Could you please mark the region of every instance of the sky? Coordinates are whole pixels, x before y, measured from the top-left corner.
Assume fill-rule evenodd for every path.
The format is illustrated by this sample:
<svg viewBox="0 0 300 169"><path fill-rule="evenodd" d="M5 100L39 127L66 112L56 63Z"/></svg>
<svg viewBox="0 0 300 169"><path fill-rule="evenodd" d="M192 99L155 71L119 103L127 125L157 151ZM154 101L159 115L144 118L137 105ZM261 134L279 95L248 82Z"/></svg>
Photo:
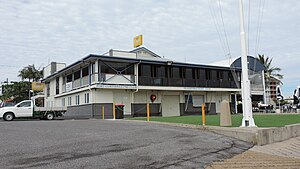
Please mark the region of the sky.
<svg viewBox="0 0 300 169"><path fill-rule="evenodd" d="M17 75L22 68L32 64L41 69L53 61L56 62L70 64L92 53L97 54L103 54L110 49L133 50L133 37L142 34L144 41L143 46L160 55L175 61L208 64L240 56L240 43L239 10L238 0L125 0L34 0L0 0L0 82L4 82L8 78L10 82L22 80ZM280 73L284 75L282 89L283 95L287 97L292 95L294 90L300 83L299 65L300 61L300 0L283 1L279 0L244 0L244 9L245 29L247 34L248 54L254 56L258 54L263 54L273 59L272 66L282 68Z"/></svg>

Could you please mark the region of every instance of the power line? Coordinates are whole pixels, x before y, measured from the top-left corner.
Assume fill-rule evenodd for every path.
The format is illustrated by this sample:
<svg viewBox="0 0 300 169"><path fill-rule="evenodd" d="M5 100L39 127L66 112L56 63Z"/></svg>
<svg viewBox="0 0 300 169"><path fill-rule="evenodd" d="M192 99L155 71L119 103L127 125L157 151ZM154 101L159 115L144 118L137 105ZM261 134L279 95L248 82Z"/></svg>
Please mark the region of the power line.
<svg viewBox="0 0 300 169"><path fill-rule="evenodd" d="M238 77L234 67L231 66L231 53L228 41L227 34L225 27L225 23L224 22L222 9L220 0L219 1L219 10L221 18L223 28L224 38L223 37L221 32L222 32L220 27L221 27L218 22L217 16L213 4L212 6L212 2L209 0L208 1L209 5L211 14L214 21L215 26L217 31L222 48L224 52L225 56L228 56L229 66L232 73L233 78L238 88L240 88L238 81ZM225 50L226 46L228 51Z"/></svg>
<svg viewBox="0 0 300 169"><path fill-rule="evenodd" d="M231 53L229 45L226 31L223 17L222 9L220 0L218 1L219 3L219 9L222 23L223 27L224 35L225 35L225 39L226 41L225 40L227 47L229 56L231 57Z"/></svg>
<svg viewBox="0 0 300 169"><path fill-rule="evenodd" d="M257 56L258 52L259 45L260 39L261 28L262 26L263 15L265 4L265 0L260 0L259 6L258 17L257 27L256 36L255 49L255 53Z"/></svg>
<svg viewBox="0 0 300 169"><path fill-rule="evenodd" d="M211 1L212 0L208 0L208 2L210 10L214 23L215 27L217 31L220 42L222 48L224 53L226 54L225 46L221 34L220 27L218 23L218 21L216 15L215 9L214 9L212 4Z"/></svg>
<svg viewBox="0 0 300 169"><path fill-rule="evenodd" d="M250 50L250 29L251 19L250 21L251 16L250 18L251 12L251 5L250 1L252 0L249 0L248 3L248 47L247 51L249 52L247 52L249 56Z"/></svg>

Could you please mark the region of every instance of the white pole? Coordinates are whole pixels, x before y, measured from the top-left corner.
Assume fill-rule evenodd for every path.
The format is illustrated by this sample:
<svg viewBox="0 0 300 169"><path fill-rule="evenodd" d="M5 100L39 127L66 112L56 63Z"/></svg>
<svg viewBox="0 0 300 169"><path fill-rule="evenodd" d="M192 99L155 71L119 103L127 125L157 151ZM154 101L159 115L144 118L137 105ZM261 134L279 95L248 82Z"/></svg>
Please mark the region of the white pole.
<svg viewBox="0 0 300 169"><path fill-rule="evenodd" d="M247 58L246 39L246 35L244 29L243 7L243 3L242 0L239 1L240 11L240 34L241 48L241 52L242 72L242 95L243 115L242 126L240 127L255 127L255 124L252 113L252 103L250 95L250 82L248 76L248 63Z"/></svg>
<svg viewBox="0 0 300 169"><path fill-rule="evenodd" d="M268 103L267 102L266 96L267 98L266 93L266 88L265 81L264 70L262 70L262 77L263 89L264 95L263 93L264 100L264 104L270 104Z"/></svg>

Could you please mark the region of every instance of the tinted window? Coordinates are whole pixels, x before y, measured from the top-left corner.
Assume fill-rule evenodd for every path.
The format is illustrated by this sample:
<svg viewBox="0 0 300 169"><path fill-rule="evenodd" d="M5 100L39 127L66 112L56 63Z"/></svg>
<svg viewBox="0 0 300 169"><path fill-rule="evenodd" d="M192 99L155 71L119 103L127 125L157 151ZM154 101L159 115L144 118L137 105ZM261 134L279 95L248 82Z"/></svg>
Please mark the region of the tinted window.
<svg viewBox="0 0 300 169"><path fill-rule="evenodd" d="M211 70L206 69L205 73L206 77L206 80L210 80L211 78Z"/></svg>
<svg viewBox="0 0 300 169"><path fill-rule="evenodd" d="M198 72L199 72L198 75L198 79L205 80L206 80L206 73L205 69L199 69Z"/></svg>
<svg viewBox="0 0 300 169"><path fill-rule="evenodd" d="M210 80L217 80L217 71L215 70L211 70L211 75Z"/></svg>
<svg viewBox="0 0 300 169"><path fill-rule="evenodd" d="M59 78L56 78L56 94L59 94Z"/></svg>
<svg viewBox="0 0 300 169"><path fill-rule="evenodd" d="M89 74L88 69L88 67L86 67L82 69L82 77L87 76Z"/></svg>
<svg viewBox="0 0 300 169"><path fill-rule="evenodd" d="M74 75L74 80L76 80L80 78L80 70L79 70L75 72Z"/></svg>
<svg viewBox="0 0 300 169"><path fill-rule="evenodd" d="M154 75L152 76L157 77L167 77L166 74L166 67L164 66L155 66L154 69Z"/></svg>
<svg viewBox="0 0 300 169"><path fill-rule="evenodd" d="M223 74L223 79L228 80L230 80L229 76L230 72L228 71L224 71Z"/></svg>
<svg viewBox="0 0 300 169"><path fill-rule="evenodd" d="M195 74L193 69L191 68L186 68L185 71L185 78L190 79L195 79Z"/></svg>
<svg viewBox="0 0 300 169"><path fill-rule="evenodd" d="M149 65L141 65L141 69L140 74L142 76L149 76L150 78L151 74L151 66Z"/></svg>
<svg viewBox="0 0 300 169"><path fill-rule="evenodd" d="M31 101L27 101L25 102L24 102L18 105L18 107L30 107L31 105Z"/></svg>
<svg viewBox="0 0 300 169"><path fill-rule="evenodd" d="M220 70L218 70L217 73L217 79L223 79L224 77L223 78L224 72Z"/></svg>
<svg viewBox="0 0 300 169"><path fill-rule="evenodd" d="M67 82L71 82L72 80L72 74L68 75L67 76Z"/></svg>
<svg viewBox="0 0 300 169"><path fill-rule="evenodd" d="M181 73L182 69L179 67L172 67L172 72L171 77L174 78L181 78L182 76L181 77L182 73L181 75L182 71Z"/></svg>

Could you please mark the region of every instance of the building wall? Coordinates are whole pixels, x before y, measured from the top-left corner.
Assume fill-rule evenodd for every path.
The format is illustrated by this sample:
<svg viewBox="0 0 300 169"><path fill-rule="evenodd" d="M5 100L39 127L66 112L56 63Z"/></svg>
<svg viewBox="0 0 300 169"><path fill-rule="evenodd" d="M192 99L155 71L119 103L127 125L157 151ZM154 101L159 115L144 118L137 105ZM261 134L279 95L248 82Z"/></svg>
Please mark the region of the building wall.
<svg viewBox="0 0 300 169"><path fill-rule="evenodd" d="M113 103L118 105L119 104L125 105L124 106L124 115L131 115L131 99L132 95L130 94L133 93L129 90L114 90L113 93Z"/></svg>
<svg viewBox="0 0 300 169"><path fill-rule="evenodd" d="M63 77L61 75L59 78L59 93L61 94L63 91L63 84L62 86L63 82Z"/></svg>
<svg viewBox="0 0 300 169"><path fill-rule="evenodd" d="M86 62L81 62L63 72L56 76L53 76L49 83L50 89L50 96L45 99L48 106L68 106L68 115L79 116L80 112L84 118L99 116L99 108L104 104L109 105L111 112L113 109L113 104L124 104L124 115L132 116L136 116L144 115L146 103L150 103L151 112L153 111L155 115L172 116L185 115L187 106L191 112L200 112L199 108L192 105L186 105L186 97L188 92L194 95L200 95L204 97L204 101L206 105L210 109L210 113L220 113L220 103L224 100L230 101L229 96L231 92L237 91L236 86L231 84L233 80L230 75L230 70L219 68L210 68L196 67L190 68L189 65L172 65L162 62L158 62L154 64L150 63L142 63L142 61L134 65L134 73L131 71L123 74L116 70L110 71L104 67L104 62L111 63L117 67L123 64L130 65L129 62L124 61L124 63L114 60L106 61L100 57ZM92 78L90 83L79 83L87 80L88 75L84 79L76 79L74 82L74 76L76 71L80 70L82 76L82 69L88 66L93 67L94 72L88 71ZM65 91L66 85L63 85L63 79L72 74L72 78L68 78L68 82L73 84L69 91ZM125 56L122 51L111 51L114 56L123 55L128 58L137 58L131 53ZM152 54L141 52L139 55L155 61ZM59 95L56 94L56 77L59 77ZM85 94L89 92L89 102L85 103ZM156 100L152 103L150 97L152 95L156 95ZM138 84L142 88L136 89ZM71 100L71 104L68 104L68 100ZM206 70L208 74L202 73ZM203 79L202 75L208 77ZM76 103L78 97L81 99ZM161 73L163 69L166 73ZM217 91L227 91L225 92L215 92ZM107 88L103 87L107 84Z"/></svg>
<svg viewBox="0 0 300 169"><path fill-rule="evenodd" d="M114 98L113 97L113 92L112 90L102 89L96 89L95 92L95 103L113 103Z"/></svg>
<svg viewBox="0 0 300 169"><path fill-rule="evenodd" d="M65 118L68 119L89 119L91 118L102 119L102 113L103 115L102 108L103 106L104 110L104 119L112 119L113 117L113 105L109 103L92 103L94 104L90 104L73 106L68 107L68 109L65 115Z"/></svg>
<svg viewBox="0 0 300 169"><path fill-rule="evenodd" d="M95 110L99 110L99 104L105 104L110 105L111 112L113 104L124 104L124 116L146 116L146 104L150 102L150 108L153 113L152 115L159 116L176 116L190 114L201 114L201 108L188 105L189 111L185 111L186 107L186 97L188 94L195 95L199 95L204 97L204 101L206 105L206 110L210 109L209 114L220 113L220 105L223 100L230 101L230 92L213 92L215 91L207 92L196 91L194 92L174 91L152 90L141 90L137 91L128 89L91 89L87 88L78 89L72 92L66 93L62 96L56 97L56 81L55 79L49 82L50 88L50 97L46 97L46 106L68 106L68 111L67 115L69 119L72 116L80 118L96 118L100 114ZM85 104L85 94L89 93L89 102ZM150 97L152 95L156 95L156 99L152 104ZM60 93L62 90L62 77L60 77ZM79 103L76 103L76 97L80 97ZM71 99L71 104L67 104L70 97ZM98 104L98 109L93 107ZM81 111L82 116L79 115ZM62 103L64 99L64 104Z"/></svg>

